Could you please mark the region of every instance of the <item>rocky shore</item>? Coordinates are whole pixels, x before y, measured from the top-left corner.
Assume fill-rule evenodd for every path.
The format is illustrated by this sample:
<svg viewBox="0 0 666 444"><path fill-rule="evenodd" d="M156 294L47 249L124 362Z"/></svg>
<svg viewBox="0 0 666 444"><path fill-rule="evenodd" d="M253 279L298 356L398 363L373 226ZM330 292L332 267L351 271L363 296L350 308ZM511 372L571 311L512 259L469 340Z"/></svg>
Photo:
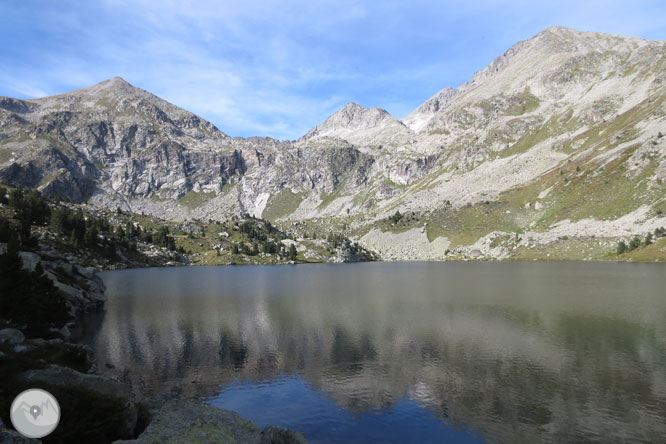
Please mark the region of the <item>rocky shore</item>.
<svg viewBox="0 0 666 444"><path fill-rule="evenodd" d="M105 300L103 282L94 270L80 266L75 259L47 248L39 249L35 252L24 251L12 252L7 244L0 244L0 256L4 260L13 253L19 260L21 277L46 277L63 299L67 312L66 321L59 325L52 320L42 323L36 318L19 325L0 329L0 378L4 382L0 391L0 443L76 442L115 443L255 443L259 444L304 443L304 437L287 429L272 427L261 430L253 423L233 412L211 406L162 397L138 399L133 395L131 387L123 382L101 375L92 363L92 351L89 347L76 343L76 323L85 313L102 308ZM39 388L49 391L58 399L61 409L61 419L58 428L42 441L23 437L12 429L9 414L11 402L18 393L29 388Z"/></svg>

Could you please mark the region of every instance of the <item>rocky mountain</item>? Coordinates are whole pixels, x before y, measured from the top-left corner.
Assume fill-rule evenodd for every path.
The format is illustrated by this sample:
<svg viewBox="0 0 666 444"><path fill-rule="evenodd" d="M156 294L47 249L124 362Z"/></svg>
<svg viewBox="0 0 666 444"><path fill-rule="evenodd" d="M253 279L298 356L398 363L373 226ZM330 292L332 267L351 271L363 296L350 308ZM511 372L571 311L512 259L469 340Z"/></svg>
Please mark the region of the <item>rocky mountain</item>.
<svg viewBox="0 0 666 444"><path fill-rule="evenodd" d="M285 142L267 138L230 138L213 125L117 78L71 93L35 100L0 99L0 180L99 207L131 209L180 221L194 218L217 219L244 212L304 230L340 231L389 259L502 258L614 258L617 241L645 235L666 224L665 93L666 42L553 27L512 47L459 88L445 88L401 121L384 110L350 103L296 141ZM644 259L665 259L666 240L660 240L646 250Z"/></svg>
<svg viewBox="0 0 666 444"><path fill-rule="evenodd" d="M357 145L375 145L386 143L393 145L410 145L414 140L414 134L403 122L389 114L386 110L378 108L365 108L355 103L350 102L330 117L322 124L314 128L301 138L302 142L327 137L341 139Z"/></svg>

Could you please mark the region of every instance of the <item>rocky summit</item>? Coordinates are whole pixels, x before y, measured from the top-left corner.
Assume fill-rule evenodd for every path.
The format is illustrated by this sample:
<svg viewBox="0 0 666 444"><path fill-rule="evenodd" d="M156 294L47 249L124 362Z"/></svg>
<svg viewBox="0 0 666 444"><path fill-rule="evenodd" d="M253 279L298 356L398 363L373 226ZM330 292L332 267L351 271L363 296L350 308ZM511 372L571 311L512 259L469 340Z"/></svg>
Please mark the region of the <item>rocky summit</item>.
<svg viewBox="0 0 666 444"><path fill-rule="evenodd" d="M0 98L0 181L93 206L156 215L175 221L206 219L217 220L244 213L287 226L325 233L339 232L378 252L385 259L473 259L532 258L664 260L666 239L650 237L666 223L666 101L666 42L553 27L512 47L460 87L443 89L402 120L383 110L350 103L296 141L280 141L268 138L231 138L210 123L118 78L63 95L27 100ZM617 250L619 242L630 243L640 240L631 251Z"/></svg>

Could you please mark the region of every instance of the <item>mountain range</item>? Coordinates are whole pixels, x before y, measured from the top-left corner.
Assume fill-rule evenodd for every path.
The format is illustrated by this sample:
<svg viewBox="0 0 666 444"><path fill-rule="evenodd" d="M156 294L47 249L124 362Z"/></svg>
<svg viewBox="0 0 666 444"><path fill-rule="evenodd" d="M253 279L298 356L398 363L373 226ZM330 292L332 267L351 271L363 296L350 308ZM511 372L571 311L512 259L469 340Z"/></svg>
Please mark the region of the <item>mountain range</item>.
<svg viewBox="0 0 666 444"><path fill-rule="evenodd" d="M666 224L666 42L553 27L515 45L462 85L443 89L402 120L390 115L386 110L349 103L296 141L281 141L269 138L232 138L207 121L130 84L117 77L83 89L56 96L28 100L0 97L0 183L38 189L41 193L100 208L120 209L176 220L219 220L243 213L261 217L303 233L341 232L388 259L517 258L601 259L614 257L618 241L645 235ZM666 259L666 238L650 245L645 258Z"/></svg>

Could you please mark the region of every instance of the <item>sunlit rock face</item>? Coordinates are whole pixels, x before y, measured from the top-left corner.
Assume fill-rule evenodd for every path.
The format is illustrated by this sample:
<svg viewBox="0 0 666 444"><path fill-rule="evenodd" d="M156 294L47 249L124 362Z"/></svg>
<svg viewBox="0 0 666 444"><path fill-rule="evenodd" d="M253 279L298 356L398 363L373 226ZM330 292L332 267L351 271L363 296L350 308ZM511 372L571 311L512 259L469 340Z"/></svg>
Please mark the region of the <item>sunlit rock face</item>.
<svg viewBox="0 0 666 444"><path fill-rule="evenodd" d="M286 376L299 378L350 413L359 414L390 408L403 399L410 399L449 423L475 426L487 436L505 442L576 439L618 439L623 436L650 441L666 433L666 421L654 413L666 410L666 318L661 290L666 282L648 265L629 268L621 264L530 263L482 264L400 264L340 266L140 270L109 273L105 276L109 299L103 316L87 324L91 333L87 340L97 352L98 367L130 380L138 392L176 392L185 397L214 396L227 382L240 381L269 383Z"/></svg>
<svg viewBox="0 0 666 444"><path fill-rule="evenodd" d="M241 212L278 221L313 221L328 230L343 226L369 248L385 249L377 236L363 237L371 230L381 228L381 221L397 210L417 215L405 229L426 227L429 242L439 238L462 255L478 249L485 258L516 256L527 246L502 242L502 248L480 248L486 236L494 232L510 234L516 231L549 232L556 223L587 221L583 228L566 236L587 236L596 230L613 239L666 224L661 204L666 178L666 156L663 120L666 110L665 42L552 27L512 47L458 88L446 87L401 121L382 109L349 103L296 141L283 142L268 138L230 138L210 123L118 78L67 94L32 100L0 98L0 182L40 189L43 193L114 209L118 207L181 221L192 218L221 219ZM456 236L460 223L468 227L478 212L488 221L465 236ZM409 258L424 259L433 257L428 248L416 248ZM190 193L197 193L196 205L185 205L178 200ZM400 252L411 244L396 238ZM635 212L643 206L649 210L643 218ZM581 252L569 252L567 258L585 255ZM547 200L536 196L550 189ZM606 252L608 246L599 244L596 250ZM628 216L621 224L607 223Z"/></svg>

